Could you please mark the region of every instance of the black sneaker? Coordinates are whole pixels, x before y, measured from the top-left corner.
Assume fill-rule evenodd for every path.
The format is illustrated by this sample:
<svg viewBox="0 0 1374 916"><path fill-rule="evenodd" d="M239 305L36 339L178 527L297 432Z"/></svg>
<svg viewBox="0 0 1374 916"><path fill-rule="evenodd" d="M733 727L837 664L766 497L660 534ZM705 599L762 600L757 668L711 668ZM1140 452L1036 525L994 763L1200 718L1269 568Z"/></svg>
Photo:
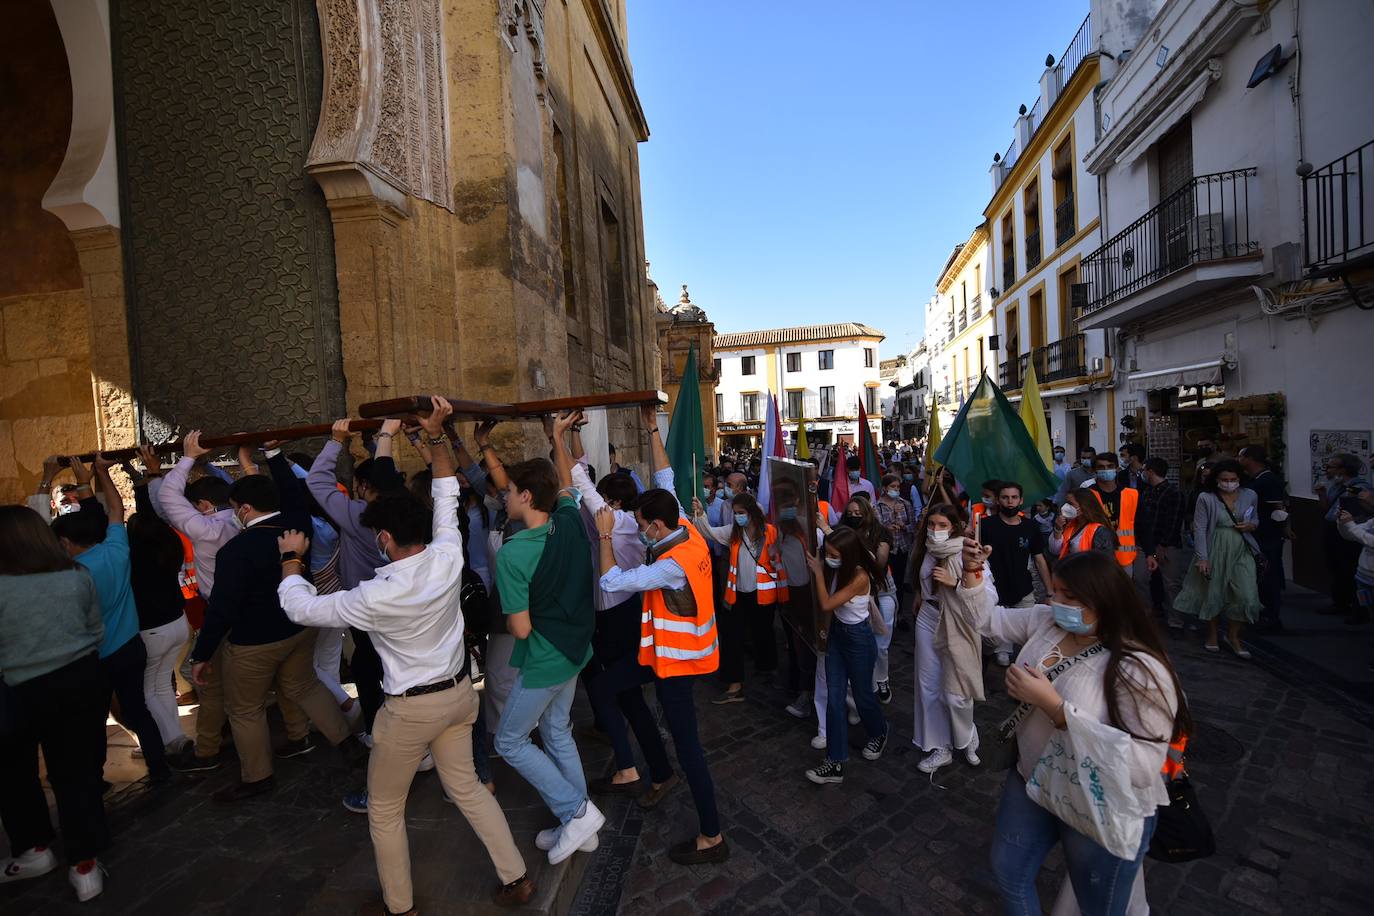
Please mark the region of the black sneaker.
<svg viewBox="0 0 1374 916"><path fill-rule="evenodd" d="M885 705L890 703L892 699L892 693L888 681L879 681L875 689L875 693L878 700Z"/></svg>
<svg viewBox="0 0 1374 916"><path fill-rule="evenodd" d="M870 739L864 746L862 750L862 754L864 758L871 761L880 759L886 747L888 740L888 735L884 734Z"/></svg>
<svg viewBox="0 0 1374 916"><path fill-rule="evenodd" d="M843 784L843 768L842 764L831 760L827 757L819 766L806 771L805 775L807 779L819 785L830 784Z"/></svg>
<svg viewBox="0 0 1374 916"><path fill-rule="evenodd" d="M220 753L210 756L198 756L195 752L194 745L189 745L180 752L167 756L167 762L170 768L179 772L203 772L215 770L224 764L224 754Z"/></svg>
<svg viewBox="0 0 1374 916"><path fill-rule="evenodd" d="M288 740L274 751L276 757L286 759L301 756L309 753L316 748L308 735L298 740Z"/></svg>

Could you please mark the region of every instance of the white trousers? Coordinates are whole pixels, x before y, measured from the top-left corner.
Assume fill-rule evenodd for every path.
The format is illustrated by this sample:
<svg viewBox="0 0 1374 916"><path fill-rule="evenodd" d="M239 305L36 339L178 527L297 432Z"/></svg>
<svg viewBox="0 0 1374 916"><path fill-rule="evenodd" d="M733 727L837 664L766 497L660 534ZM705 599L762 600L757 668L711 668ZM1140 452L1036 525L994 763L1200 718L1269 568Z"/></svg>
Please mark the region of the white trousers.
<svg viewBox="0 0 1374 916"><path fill-rule="evenodd" d="M918 614L915 628L915 647L916 679L914 695L914 721L913 744L925 751L947 748L977 747L978 738L973 718L974 700L945 692L942 685L942 660L934 644L939 621L939 607L929 602L923 602Z"/></svg>
<svg viewBox="0 0 1374 916"><path fill-rule="evenodd" d="M156 722L164 745L182 741L186 736L181 727L178 713L174 675L180 651L189 639L190 631L187 619L183 613L178 619L164 625L140 631L147 653L143 688L146 706Z"/></svg>
<svg viewBox="0 0 1374 916"><path fill-rule="evenodd" d="M893 636L897 606L895 593L884 593L877 596L877 604L886 633L876 637L877 647L877 655L874 668L874 689L878 683L887 681L889 676L889 651Z"/></svg>
<svg viewBox="0 0 1374 916"><path fill-rule="evenodd" d="M339 676L346 630L329 628L322 628L318 630L313 659L313 666L318 679L326 688L341 707L350 697L341 685Z"/></svg>

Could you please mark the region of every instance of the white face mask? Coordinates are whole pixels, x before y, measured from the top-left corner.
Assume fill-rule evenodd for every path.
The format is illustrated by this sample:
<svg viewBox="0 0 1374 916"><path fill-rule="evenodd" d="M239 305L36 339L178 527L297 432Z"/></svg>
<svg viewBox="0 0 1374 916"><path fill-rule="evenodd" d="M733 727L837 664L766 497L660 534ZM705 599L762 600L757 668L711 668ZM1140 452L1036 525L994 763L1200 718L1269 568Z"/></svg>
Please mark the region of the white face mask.
<svg viewBox="0 0 1374 916"><path fill-rule="evenodd" d="M1271 512L1271 519L1275 522L1283 522L1287 520L1289 516L1286 510L1278 509Z"/></svg>
<svg viewBox="0 0 1374 916"><path fill-rule="evenodd" d="M842 560L841 558L826 556L825 558L825 562L828 567L834 569L838 569L842 564Z"/></svg>
<svg viewBox="0 0 1374 916"><path fill-rule="evenodd" d="M950 530L930 530L927 536L929 542L936 544L945 543L949 538L950 534Z"/></svg>
<svg viewBox="0 0 1374 916"><path fill-rule="evenodd" d="M1226 492L1234 492L1240 490L1240 484L1238 481L1230 482L1232 481L1224 482L1219 481L1217 485L1219 490Z"/></svg>
<svg viewBox="0 0 1374 916"><path fill-rule="evenodd" d="M1066 504L1062 507L1061 512L1062 516L1067 520L1072 520L1077 518L1079 514L1078 508L1070 504Z"/></svg>

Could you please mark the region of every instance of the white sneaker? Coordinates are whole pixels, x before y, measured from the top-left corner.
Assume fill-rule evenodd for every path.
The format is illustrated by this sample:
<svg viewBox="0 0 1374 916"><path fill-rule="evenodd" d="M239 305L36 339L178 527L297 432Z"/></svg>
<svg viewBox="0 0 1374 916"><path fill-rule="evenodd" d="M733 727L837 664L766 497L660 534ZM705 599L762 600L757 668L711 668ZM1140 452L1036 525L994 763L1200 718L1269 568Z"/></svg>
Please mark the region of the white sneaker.
<svg viewBox="0 0 1374 916"><path fill-rule="evenodd" d="M418 772L427 772L435 769L435 763L431 752L427 751L425 755L419 763L417 769Z"/></svg>
<svg viewBox="0 0 1374 916"><path fill-rule="evenodd" d="M812 748L819 750L825 750L828 745L827 737L819 734L812 738L810 743Z"/></svg>
<svg viewBox="0 0 1374 916"><path fill-rule="evenodd" d="M582 815L574 818L562 827L554 845L548 852L550 865L556 865L569 857L597 834L605 822L605 817L589 799L585 802L586 807Z"/></svg>
<svg viewBox="0 0 1374 916"><path fill-rule="evenodd" d="M92 867L84 873L80 872L77 866L70 867L68 871L69 875L69 881L75 890L78 900L82 902L88 901L99 895L103 889L103 881L104 869L98 861L92 860Z"/></svg>
<svg viewBox="0 0 1374 916"><path fill-rule="evenodd" d="M796 718L801 719L807 718L810 714L812 706L812 701L811 694L807 692L801 692L793 703L785 708L786 712Z"/></svg>
<svg viewBox="0 0 1374 916"><path fill-rule="evenodd" d="M557 843L561 827L556 827L541 831L536 835L535 842L536 847L542 851L551 850ZM578 850L585 852L593 852L598 848L599 844L598 834L593 834Z"/></svg>
<svg viewBox="0 0 1374 916"><path fill-rule="evenodd" d="M974 742L963 750L966 761L971 766L977 767L981 764L981 760L977 753L978 747L978 743Z"/></svg>
<svg viewBox="0 0 1374 916"><path fill-rule="evenodd" d="M37 877L47 873L54 869L58 863L55 855L48 847L35 847L14 858L0 859L0 884Z"/></svg>
<svg viewBox="0 0 1374 916"><path fill-rule="evenodd" d="M931 774L940 768L951 764L953 760L951 750L946 747L938 748L923 759L917 766L918 770L924 773Z"/></svg>
<svg viewBox="0 0 1374 916"><path fill-rule="evenodd" d="M996 652L995 659L997 664L1002 667L1009 667L1011 663L1011 658L1009 652Z"/></svg>

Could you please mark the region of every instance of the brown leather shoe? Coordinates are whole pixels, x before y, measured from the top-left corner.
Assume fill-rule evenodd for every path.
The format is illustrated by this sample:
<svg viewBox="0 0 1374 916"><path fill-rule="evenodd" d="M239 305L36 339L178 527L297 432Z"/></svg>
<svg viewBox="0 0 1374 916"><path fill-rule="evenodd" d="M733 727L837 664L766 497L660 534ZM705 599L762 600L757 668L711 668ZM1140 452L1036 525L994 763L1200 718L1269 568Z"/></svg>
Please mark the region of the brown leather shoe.
<svg viewBox="0 0 1374 916"><path fill-rule="evenodd" d="M526 875L517 880L498 889L493 898L497 905L509 907L521 906L529 902L535 893L535 883Z"/></svg>
<svg viewBox="0 0 1374 916"><path fill-rule="evenodd" d="M655 808L679 782L679 776L674 772L664 783L657 785L650 784L649 788L636 800L641 809L647 810Z"/></svg>

